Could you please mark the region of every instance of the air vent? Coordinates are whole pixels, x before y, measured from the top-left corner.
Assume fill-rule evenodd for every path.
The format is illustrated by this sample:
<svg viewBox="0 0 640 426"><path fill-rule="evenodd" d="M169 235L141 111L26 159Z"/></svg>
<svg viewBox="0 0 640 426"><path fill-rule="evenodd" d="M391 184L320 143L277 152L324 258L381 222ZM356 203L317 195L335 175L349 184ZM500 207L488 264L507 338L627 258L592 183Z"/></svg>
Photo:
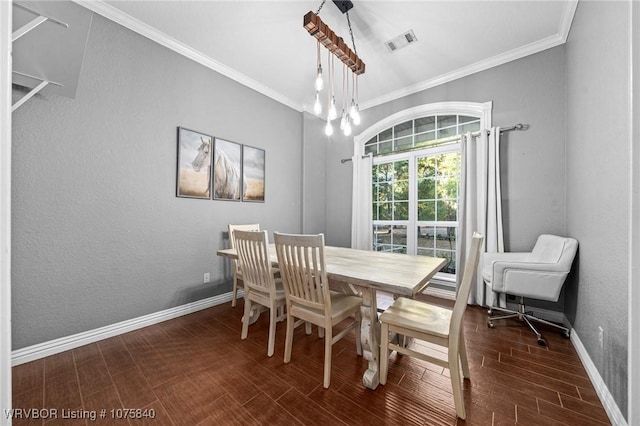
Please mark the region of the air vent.
<svg viewBox="0 0 640 426"><path fill-rule="evenodd" d="M384 43L391 52L399 50L405 47L418 41L413 30L410 30L405 33L398 36Z"/></svg>

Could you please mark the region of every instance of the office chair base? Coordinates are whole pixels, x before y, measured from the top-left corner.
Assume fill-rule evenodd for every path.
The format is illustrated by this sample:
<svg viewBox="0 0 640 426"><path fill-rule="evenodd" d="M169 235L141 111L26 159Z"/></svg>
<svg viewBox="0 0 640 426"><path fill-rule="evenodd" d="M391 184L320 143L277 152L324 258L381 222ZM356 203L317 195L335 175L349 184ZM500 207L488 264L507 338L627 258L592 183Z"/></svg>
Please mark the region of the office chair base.
<svg viewBox="0 0 640 426"><path fill-rule="evenodd" d="M525 322L537 338L537 343L541 346L547 346L547 341L543 338L541 334L533 324L532 321L539 322L556 328L560 330L563 337L568 338L570 337L570 330L565 327L540 318L534 316L531 311L525 311L523 304L520 304L520 311L516 311L498 307L490 307L488 311L489 316L487 324L489 328L494 328L493 320L497 320L515 318ZM494 310L505 314L503 315L492 315Z"/></svg>

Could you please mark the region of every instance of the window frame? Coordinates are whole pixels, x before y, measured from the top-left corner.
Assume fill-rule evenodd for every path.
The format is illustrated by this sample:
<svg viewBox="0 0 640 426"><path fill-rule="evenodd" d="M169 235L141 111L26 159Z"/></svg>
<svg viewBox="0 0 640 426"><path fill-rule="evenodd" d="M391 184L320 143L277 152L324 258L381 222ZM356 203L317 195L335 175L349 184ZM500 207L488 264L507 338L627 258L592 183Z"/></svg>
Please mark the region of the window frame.
<svg viewBox="0 0 640 426"><path fill-rule="evenodd" d="M479 117L480 121L480 129L490 128L492 124L492 101L483 103L467 102L441 102L422 105L407 109L391 115L375 123L354 137L354 154L359 155L364 155L366 143L384 131L411 120L419 119L428 116L457 115L463 115ZM418 158L446 152L460 151L460 143L454 143L431 147L427 146L414 148L402 151L373 155L373 165L395 161L408 160L410 175L414 176ZM409 209L409 220L398 221L394 220L388 221L388 225L407 226L407 253L412 253L417 244L417 237L414 232L409 230L409 226L413 224L417 225L424 221L418 221L414 209ZM439 274L435 277L439 284L455 287L455 283L452 274ZM417 183L410 179L409 184L409 193L414 194L417 190ZM379 225L386 225L377 221Z"/></svg>

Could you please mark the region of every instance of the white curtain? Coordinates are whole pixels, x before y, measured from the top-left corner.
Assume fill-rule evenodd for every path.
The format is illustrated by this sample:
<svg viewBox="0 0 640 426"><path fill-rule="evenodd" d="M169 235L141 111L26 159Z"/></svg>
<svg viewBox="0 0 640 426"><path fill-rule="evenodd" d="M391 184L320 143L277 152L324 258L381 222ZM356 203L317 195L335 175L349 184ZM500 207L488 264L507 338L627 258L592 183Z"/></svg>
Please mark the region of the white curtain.
<svg viewBox="0 0 640 426"><path fill-rule="evenodd" d="M372 167L373 161L371 155L364 156L357 154L352 157L353 173L352 207L351 236L351 247L357 249L368 250L372 250L372 215L371 210L372 200L371 196L372 192Z"/></svg>
<svg viewBox="0 0 640 426"><path fill-rule="evenodd" d="M501 194L500 185L500 127L494 127L489 131L483 130L477 138L468 133L462 137L462 171L459 215L460 219L460 234L458 250L459 256L458 271L463 271L466 254L471 242L473 231L477 231L484 235L484 252L504 252ZM494 302L494 294L490 292L482 279L482 263L480 263L476 277L475 287L471 292L469 303L491 306ZM463 274L458 274L459 285Z"/></svg>

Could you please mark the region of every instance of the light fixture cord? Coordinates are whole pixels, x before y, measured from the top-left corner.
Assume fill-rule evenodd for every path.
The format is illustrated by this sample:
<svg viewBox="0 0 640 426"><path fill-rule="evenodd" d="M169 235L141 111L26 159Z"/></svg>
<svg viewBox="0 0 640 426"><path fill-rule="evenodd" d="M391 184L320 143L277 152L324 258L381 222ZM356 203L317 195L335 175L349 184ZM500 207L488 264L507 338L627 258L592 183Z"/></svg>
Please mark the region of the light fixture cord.
<svg viewBox="0 0 640 426"><path fill-rule="evenodd" d="M316 12L315 14L318 15L320 11L324 5L326 1L327 0L323 0L320 6Z"/></svg>
<svg viewBox="0 0 640 426"><path fill-rule="evenodd" d="M356 82L357 82L356 78L356 74L352 72L351 74L352 80L352 91L351 89L352 96L352 100L355 100L356 94L356 89L357 87Z"/></svg>
<svg viewBox="0 0 640 426"><path fill-rule="evenodd" d="M354 72L353 74L354 76L354 88L356 104L357 104L359 100L358 83L358 74L357 76Z"/></svg>
<svg viewBox="0 0 640 426"><path fill-rule="evenodd" d="M343 93L342 97L343 113L346 107L346 99L348 96L348 82L347 67L345 63L343 66L343 89L342 87Z"/></svg>

